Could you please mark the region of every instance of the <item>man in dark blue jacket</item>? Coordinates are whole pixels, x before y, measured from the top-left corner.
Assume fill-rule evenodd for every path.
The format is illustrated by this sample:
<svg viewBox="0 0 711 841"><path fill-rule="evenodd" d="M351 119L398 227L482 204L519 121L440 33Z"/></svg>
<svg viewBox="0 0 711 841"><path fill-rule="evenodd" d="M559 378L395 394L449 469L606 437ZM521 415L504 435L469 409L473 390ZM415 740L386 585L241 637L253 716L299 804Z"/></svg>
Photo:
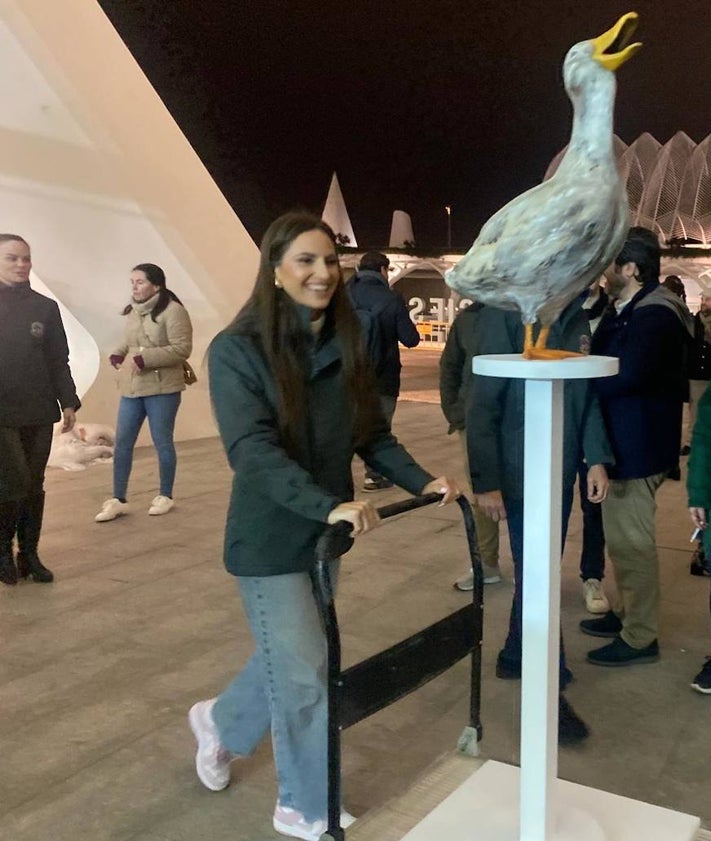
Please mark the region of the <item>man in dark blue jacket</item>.
<svg viewBox="0 0 711 841"><path fill-rule="evenodd" d="M367 252L361 259L357 273L347 286L351 300L357 311L367 311L374 323L374 340L377 347L370 349L376 369L378 392L383 413L390 424L394 414L400 387L401 364L399 350L399 342L410 348L417 346L420 340L417 330L409 315L405 302L400 295L390 289L388 280L389 258L380 252ZM366 466L366 474L363 491L374 491L390 487L392 483Z"/></svg>
<svg viewBox="0 0 711 841"><path fill-rule="evenodd" d="M645 228L632 228L623 248L607 275L607 291L613 302L599 324L592 341L592 353L620 358L619 374L595 382L615 459L608 497L603 503L604 532L616 579L619 600L603 618L581 621L581 630L593 636L613 638L611 643L588 653L588 662L606 667L658 661L659 566L655 538L655 496L667 473L677 465L681 435L682 408L687 386L687 353L694 326L685 304L676 295L659 284L660 250L656 236Z"/></svg>
<svg viewBox="0 0 711 841"><path fill-rule="evenodd" d="M0 583L15 586L19 577L45 583L53 581L53 573L40 562L37 551L44 511L44 473L50 451L54 422L63 419L62 432L72 429L80 403L68 364L68 346L58 307L54 301L32 290L29 281L31 262L30 247L22 237L14 234L0 234ZM18 544L17 567L13 553L13 541L16 535Z"/></svg>

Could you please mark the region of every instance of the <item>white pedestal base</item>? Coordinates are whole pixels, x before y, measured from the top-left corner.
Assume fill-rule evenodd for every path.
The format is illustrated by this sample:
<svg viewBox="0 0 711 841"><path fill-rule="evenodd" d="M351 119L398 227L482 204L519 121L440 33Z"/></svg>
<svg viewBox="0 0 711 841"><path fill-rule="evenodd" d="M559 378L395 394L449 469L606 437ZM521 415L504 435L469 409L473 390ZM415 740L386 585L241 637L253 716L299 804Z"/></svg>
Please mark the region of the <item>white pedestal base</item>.
<svg viewBox="0 0 711 841"><path fill-rule="evenodd" d="M672 841L693 841L700 824L699 818L565 781L557 780L554 832L551 841ZM490 760L477 771L404 837L401 841L515 841L527 839L526 828L519 829L519 768Z"/></svg>

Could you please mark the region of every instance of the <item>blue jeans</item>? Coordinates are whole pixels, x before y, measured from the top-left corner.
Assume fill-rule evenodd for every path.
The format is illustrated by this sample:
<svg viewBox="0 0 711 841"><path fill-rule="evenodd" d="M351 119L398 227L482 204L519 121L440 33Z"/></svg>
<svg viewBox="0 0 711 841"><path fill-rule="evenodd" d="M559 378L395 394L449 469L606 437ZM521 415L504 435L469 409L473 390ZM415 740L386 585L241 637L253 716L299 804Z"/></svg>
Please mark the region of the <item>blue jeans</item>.
<svg viewBox="0 0 711 841"><path fill-rule="evenodd" d="M587 495L587 480L588 468L586 462L581 462L578 471L580 500L582 515L582 548L580 564L580 576L583 581L591 578L600 580L604 578L605 558L605 542L602 518L602 507L600 503L589 502Z"/></svg>
<svg viewBox="0 0 711 841"><path fill-rule="evenodd" d="M520 664L522 656L522 606L524 573L523 568L523 536L524 514L523 500L505 498L504 503L507 514L507 520L514 568L515 582L513 599L510 616L509 632L504 646L499 656L513 664ZM562 513L561 549L565 542L569 518L571 512L573 497L573 488L563 489ZM565 651L561 634L559 683L561 692L570 681L572 676L566 665Z"/></svg>
<svg viewBox="0 0 711 841"><path fill-rule="evenodd" d="M119 405L113 467L113 497L121 499L126 498L129 478L132 466L134 446L145 418L148 417L151 436L158 455L160 484L160 495L172 497L176 468L176 453L173 438L176 415L181 401L181 391L168 394L164 394L141 397L121 397Z"/></svg>
<svg viewBox="0 0 711 841"><path fill-rule="evenodd" d="M238 584L247 618L257 648L244 668L216 700L212 713L222 746L234 754L250 756L270 729L278 781L278 799L280 804L300 811L308 822L326 818L327 810L327 659L326 643L308 572L264 577L238 577ZM333 562L330 569L334 587L340 562Z"/></svg>

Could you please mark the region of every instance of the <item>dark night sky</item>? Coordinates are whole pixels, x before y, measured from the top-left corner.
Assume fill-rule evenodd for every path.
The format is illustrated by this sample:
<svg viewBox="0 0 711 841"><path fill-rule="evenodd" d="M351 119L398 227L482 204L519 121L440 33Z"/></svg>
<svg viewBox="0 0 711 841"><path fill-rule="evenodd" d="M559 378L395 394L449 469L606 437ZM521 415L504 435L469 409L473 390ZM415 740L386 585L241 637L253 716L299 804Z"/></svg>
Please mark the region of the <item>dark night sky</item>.
<svg viewBox="0 0 711 841"><path fill-rule="evenodd" d="M711 1L640 0L635 6L617 0L516 2L485 0L384 1L362 0L333 4L291 0L102 0L101 4L251 234L258 239L272 217L297 205L321 212L333 170L337 171L359 246L385 246L394 208L410 212L418 245L443 247L446 239L445 204L452 204L453 245L468 247L483 222L506 201L540 181L550 159L568 141L571 111L561 80L561 61L572 43L600 34L632 7L641 14L637 37L645 48L618 72L616 132L628 143L647 130L663 143L679 129L698 142L711 132Z"/></svg>

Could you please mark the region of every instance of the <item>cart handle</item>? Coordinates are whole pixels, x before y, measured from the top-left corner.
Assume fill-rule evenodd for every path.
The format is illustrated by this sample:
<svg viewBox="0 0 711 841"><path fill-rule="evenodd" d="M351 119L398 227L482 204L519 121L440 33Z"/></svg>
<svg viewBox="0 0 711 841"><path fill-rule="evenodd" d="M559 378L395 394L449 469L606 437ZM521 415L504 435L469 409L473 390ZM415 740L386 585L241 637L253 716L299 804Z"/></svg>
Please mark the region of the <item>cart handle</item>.
<svg viewBox="0 0 711 841"><path fill-rule="evenodd" d="M316 546L315 555L317 567L323 563L327 563L340 557L352 547L354 540L350 533L353 527L351 523L346 521L341 521L331 525L327 526L319 538ZM435 493L430 493L425 495L413 497L383 506L377 509L380 518L385 519L441 501L443 494Z"/></svg>

